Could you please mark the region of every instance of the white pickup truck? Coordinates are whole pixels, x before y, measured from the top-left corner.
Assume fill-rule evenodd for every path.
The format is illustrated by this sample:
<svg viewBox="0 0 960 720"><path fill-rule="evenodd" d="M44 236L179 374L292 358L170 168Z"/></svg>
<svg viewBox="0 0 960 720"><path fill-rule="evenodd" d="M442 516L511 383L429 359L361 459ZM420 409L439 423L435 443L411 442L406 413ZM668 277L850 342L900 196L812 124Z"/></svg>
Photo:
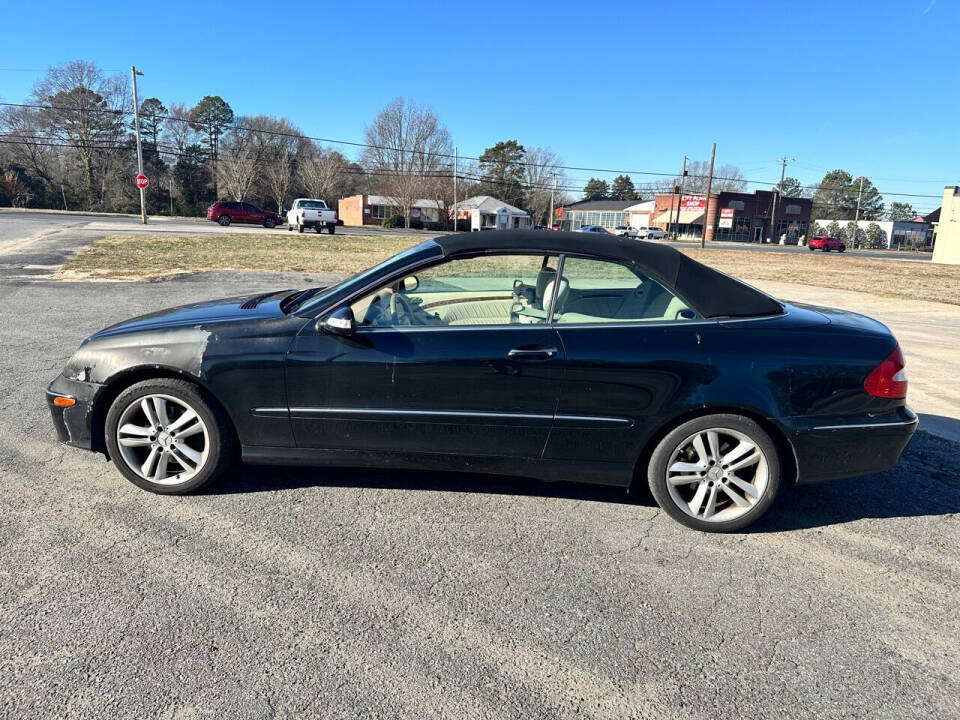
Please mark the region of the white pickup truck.
<svg viewBox="0 0 960 720"><path fill-rule="evenodd" d="M315 228L319 234L325 227L330 234L334 234L337 222L337 212L329 209L323 200L300 198L294 201L286 216L287 220L288 231L292 231L295 227L301 234L305 228Z"/></svg>

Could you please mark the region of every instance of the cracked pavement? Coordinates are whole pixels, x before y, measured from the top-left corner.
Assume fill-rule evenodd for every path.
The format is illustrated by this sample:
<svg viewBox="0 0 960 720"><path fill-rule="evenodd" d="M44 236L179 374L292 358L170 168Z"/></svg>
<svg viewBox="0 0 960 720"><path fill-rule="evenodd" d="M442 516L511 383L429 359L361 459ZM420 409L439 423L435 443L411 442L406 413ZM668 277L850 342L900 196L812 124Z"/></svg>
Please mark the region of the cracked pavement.
<svg viewBox="0 0 960 720"><path fill-rule="evenodd" d="M126 481L101 457L56 444L42 391L85 335L126 317L197 299L318 283L319 276L212 273L153 283L68 283L0 281L2 394L0 414L0 717L293 718L297 717L602 718L957 717L960 713L960 596L958 444L919 432L898 467L884 475L795 489L752 532L721 536L687 531L660 512L646 493L630 498L617 489L453 474L403 471L239 467L205 494L177 498L147 494Z"/></svg>

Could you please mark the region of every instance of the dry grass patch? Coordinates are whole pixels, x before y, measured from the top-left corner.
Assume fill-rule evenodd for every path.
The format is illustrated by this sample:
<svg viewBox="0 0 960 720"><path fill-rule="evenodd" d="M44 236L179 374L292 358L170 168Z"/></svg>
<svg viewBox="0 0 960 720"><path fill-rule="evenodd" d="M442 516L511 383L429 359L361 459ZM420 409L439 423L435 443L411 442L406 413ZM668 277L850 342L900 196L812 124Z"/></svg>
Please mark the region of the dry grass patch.
<svg viewBox="0 0 960 720"><path fill-rule="evenodd" d="M784 253L768 251L748 251L680 249L692 258L745 281L774 281L869 293L877 295L947 303L960 305L960 266L935 264L928 262L905 262L857 257L850 253Z"/></svg>
<svg viewBox="0 0 960 720"><path fill-rule="evenodd" d="M219 270L235 270L351 274L382 261L402 250L421 242L422 238L385 235L372 236L282 233L272 234L110 235L96 242L67 263L58 275L63 279L138 280L188 272Z"/></svg>
<svg viewBox="0 0 960 720"><path fill-rule="evenodd" d="M188 272L232 270L353 274L422 241L421 238L390 235L297 234L279 231L275 233L152 235L112 235L98 241L70 261L57 276L63 279L137 280ZM695 259L746 281L775 281L955 304L960 305L960 266L936 265L926 262L898 262L857 257L853 254L793 253L678 248Z"/></svg>

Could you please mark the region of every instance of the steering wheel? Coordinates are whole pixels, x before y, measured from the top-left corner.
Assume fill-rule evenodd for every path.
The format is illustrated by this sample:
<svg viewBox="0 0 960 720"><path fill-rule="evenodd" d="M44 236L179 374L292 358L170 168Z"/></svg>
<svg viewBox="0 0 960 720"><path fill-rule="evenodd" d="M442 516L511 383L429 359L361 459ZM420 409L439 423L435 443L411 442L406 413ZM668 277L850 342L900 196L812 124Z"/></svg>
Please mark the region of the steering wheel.
<svg viewBox="0 0 960 720"><path fill-rule="evenodd" d="M407 298L401 293L394 292L390 297L390 311L393 323L399 326L416 324L414 310Z"/></svg>

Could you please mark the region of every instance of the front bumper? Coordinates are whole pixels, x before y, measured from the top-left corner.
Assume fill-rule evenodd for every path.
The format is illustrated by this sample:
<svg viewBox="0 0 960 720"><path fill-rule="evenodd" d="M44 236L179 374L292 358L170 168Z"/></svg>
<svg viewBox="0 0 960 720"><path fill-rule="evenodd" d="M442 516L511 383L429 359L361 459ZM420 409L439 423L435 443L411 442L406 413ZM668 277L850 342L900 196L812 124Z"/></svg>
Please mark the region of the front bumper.
<svg viewBox="0 0 960 720"><path fill-rule="evenodd" d="M93 449L92 419L95 399L101 388L98 384L68 379L61 375L54 379L48 386L45 393L47 404L50 410L55 430L59 441L69 445L86 449ZM56 397L72 398L77 402L71 407L60 407L53 404Z"/></svg>
<svg viewBox="0 0 960 720"><path fill-rule="evenodd" d="M918 426L918 418L908 407L902 407L890 413L870 418L846 418L838 420L809 419L806 425L793 430L793 444L796 456L799 483L811 483L878 473L888 470L896 464Z"/></svg>

